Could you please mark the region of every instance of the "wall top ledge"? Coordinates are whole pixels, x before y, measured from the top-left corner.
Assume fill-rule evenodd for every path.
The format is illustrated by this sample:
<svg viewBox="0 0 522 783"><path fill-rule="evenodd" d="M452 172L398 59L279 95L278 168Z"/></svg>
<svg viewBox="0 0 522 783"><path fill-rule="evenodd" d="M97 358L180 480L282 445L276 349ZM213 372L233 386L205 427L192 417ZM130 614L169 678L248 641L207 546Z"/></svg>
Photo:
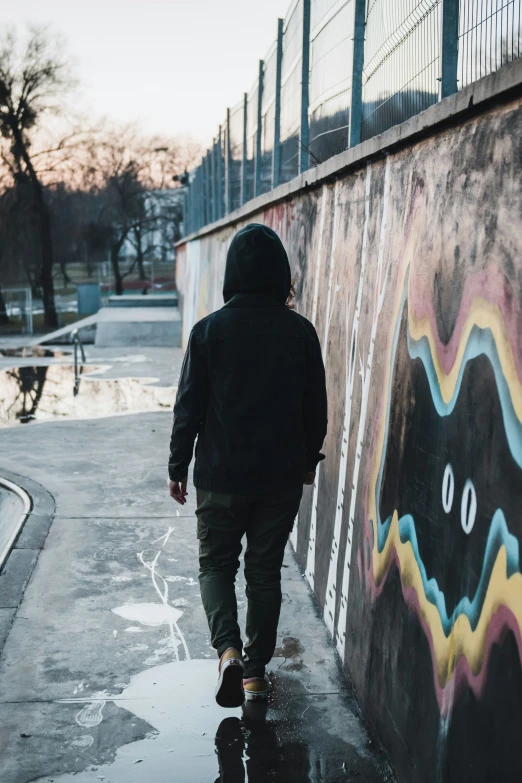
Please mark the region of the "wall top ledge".
<svg viewBox="0 0 522 783"><path fill-rule="evenodd" d="M224 217L181 239L175 246L179 246L232 225L279 202L286 200L297 194L338 178L349 171L360 167L370 160L412 143L420 138L432 135L442 126L456 124L475 114L485 111L490 105L507 100L522 92L522 62L521 58L484 77L411 118L368 140L333 157L278 187L249 201Z"/></svg>

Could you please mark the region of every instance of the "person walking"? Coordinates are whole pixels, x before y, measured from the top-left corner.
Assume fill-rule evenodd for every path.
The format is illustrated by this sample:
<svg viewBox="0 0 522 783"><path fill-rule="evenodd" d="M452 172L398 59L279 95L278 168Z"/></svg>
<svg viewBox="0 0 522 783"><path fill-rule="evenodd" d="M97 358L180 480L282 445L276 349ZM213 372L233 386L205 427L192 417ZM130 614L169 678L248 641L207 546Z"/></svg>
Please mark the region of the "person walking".
<svg viewBox="0 0 522 783"><path fill-rule="evenodd" d="M223 707L241 706L245 700L266 700L270 686L264 670L274 654L281 603L281 571L284 553L300 504L304 484L313 484L327 427L327 401L324 366L317 334L312 324L288 306L291 289L291 272L286 252L277 234L265 225L251 223L236 233L228 249L223 289L224 307L195 324L190 335L176 398L168 467L170 496L182 505L186 503L188 471L197 437L194 473L201 595L210 630L211 643L220 658L216 702ZM244 563L247 602L246 641L244 648L238 623L235 587L243 536L247 536Z"/></svg>

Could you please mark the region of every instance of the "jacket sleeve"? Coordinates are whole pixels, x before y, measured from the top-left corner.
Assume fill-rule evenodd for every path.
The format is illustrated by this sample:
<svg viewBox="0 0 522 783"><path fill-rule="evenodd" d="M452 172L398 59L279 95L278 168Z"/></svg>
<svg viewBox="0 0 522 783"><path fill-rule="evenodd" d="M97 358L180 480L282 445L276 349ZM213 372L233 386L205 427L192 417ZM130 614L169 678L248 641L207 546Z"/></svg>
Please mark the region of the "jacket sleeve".
<svg viewBox="0 0 522 783"><path fill-rule="evenodd" d="M304 422L306 442L306 471L315 471L318 462L326 458L320 452L327 430L327 399L325 371L319 342L314 327L311 337L307 358L306 383L304 399Z"/></svg>
<svg viewBox="0 0 522 783"><path fill-rule="evenodd" d="M174 407L174 418L170 446L170 453L168 467L170 480L180 481L187 476L189 465L193 456L194 443L202 422L206 415L208 396L208 373L203 348L192 330L183 363L176 401Z"/></svg>

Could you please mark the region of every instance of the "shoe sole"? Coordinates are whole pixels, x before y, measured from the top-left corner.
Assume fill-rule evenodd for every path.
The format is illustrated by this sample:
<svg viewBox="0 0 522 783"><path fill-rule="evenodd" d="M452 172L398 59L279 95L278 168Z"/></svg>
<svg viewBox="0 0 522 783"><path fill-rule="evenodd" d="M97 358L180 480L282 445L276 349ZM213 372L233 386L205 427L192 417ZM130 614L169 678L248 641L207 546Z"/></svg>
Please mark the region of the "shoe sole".
<svg viewBox="0 0 522 783"><path fill-rule="evenodd" d="M243 687L243 666L233 660L229 660L224 663L221 669L216 690L215 698L218 705L224 708L234 708L242 706L245 700L245 693Z"/></svg>

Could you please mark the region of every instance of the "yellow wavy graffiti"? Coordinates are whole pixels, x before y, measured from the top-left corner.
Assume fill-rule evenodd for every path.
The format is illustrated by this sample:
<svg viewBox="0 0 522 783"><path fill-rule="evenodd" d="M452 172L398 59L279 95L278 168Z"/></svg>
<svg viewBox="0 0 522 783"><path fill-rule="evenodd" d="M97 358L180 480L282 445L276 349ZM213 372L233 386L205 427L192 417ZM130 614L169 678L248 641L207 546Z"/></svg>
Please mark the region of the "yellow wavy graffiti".
<svg viewBox="0 0 522 783"><path fill-rule="evenodd" d="M474 631L466 614L459 615L447 636L438 609L426 596L421 572L411 543L400 539L398 514L395 510L383 551L379 553L376 526L378 518L376 490L382 453L385 443L387 401L384 397L369 486L368 506L369 518L374 526L372 566L375 584L379 586L386 572L393 550L397 552L402 582L405 587L414 589L418 600L420 612L429 630L432 640L438 682L442 688L447 685L461 656L465 656L474 676L480 672L484 661L488 629L493 616L502 605L512 612L522 633L522 575L518 572L507 578L507 554L505 546L500 547L493 568L478 622ZM416 319L410 310L408 314L410 335L417 341L423 337L427 338L443 399L447 403L451 400L455 391L467 344L473 327L491 330L497 349L502 371L507 382L516 416L522 422L522 385L517 373L514 356L500 309L478 296L473 302L463 329L455 361L449 373L445 373L438 354L436 341L428 318ZM400 295L395 303L392 324L401 316L403 291L408 270L406 266L399 284ZM389 388L393 368L388 360L383 388ZM389 346L389 358L392 354L393 334Z"/></svg>
<svg viewBox="0 0 522 783"><path fill-rule="evenodd" d="M445 634L440 615L437 607L426 598L421 573L410 542L401 542L400 538L397 512L395 510L385 546L380 554L374 546L373 570L376 586L380 584L385 573L392 551L396 550L399 561L401 577L404 587L414 589L417 595L421 615L429 629L432 639L437 675L440 686L443 687L448 683L461 656L465 656L474 675L481 671L486 645L488 629L493 616L501 606L506 606L513 614L522 630L522 575L518 572L507 578L507 554L504 546L500 547L493 569L477 627L473 630L466 614L460 614L447 637Z"/></svg>
<svg viewBox="0 0 522 783"><path fill-rule="evenodd" d="M518 419L522 422L522 385L518 376L514 356L500 308L480 297L476 297L473 301L461 335L455 360L450 372L446 375L442 367L434 335L428 318L416 319L409 308L408 315L409 331L412 337L417 341L424 337L428 340L432 357L443 399L447 403L453 396L469 338L472 330L475 326L482 330L489 329L492 333L496 346L503 374L509 388L514 409Z"/></svg>

